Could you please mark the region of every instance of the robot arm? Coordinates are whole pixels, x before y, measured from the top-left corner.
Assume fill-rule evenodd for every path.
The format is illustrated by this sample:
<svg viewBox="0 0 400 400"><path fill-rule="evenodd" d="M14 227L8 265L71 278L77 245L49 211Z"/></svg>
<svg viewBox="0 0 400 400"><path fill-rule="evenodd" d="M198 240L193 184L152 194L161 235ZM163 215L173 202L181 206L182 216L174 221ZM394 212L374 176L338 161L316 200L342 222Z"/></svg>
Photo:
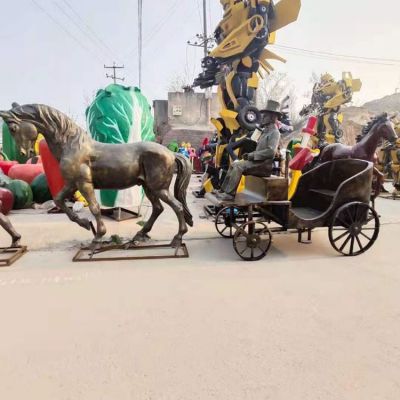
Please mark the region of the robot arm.
<svg viewBox="0 0 400 400"><path fill-rule="evenodd" d="M341 81L332 83L326 91L330 96L330 99L325 103L324 108L329 109L333 109L341 106L351 101L354 92L357 92L361 90L362 84L360 80L352 78L352 74L348 72L344 72L343 76Z"/></svg>
<svg viewBox="0 0 400 400"><path fill-rule="evenodd" d="M208 56L202 60L202 64L203 72L199 74L199 75L195 80L192 87L199 87L202 89L208 88L218 84L217 74L221 72L221 65L215 57Z"/></svg>

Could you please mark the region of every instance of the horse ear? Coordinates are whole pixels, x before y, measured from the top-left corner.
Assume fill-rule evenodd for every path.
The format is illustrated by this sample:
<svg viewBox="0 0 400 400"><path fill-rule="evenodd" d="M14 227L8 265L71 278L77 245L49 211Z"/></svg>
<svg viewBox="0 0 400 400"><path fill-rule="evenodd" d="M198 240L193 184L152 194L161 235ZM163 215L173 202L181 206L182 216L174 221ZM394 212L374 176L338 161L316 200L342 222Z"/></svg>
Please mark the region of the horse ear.
<svg viewBox="0 0 400 400"><path fill-rule="evenodd" d="M0 119L1 117L4 121L8 121L6 120L9 119L11 115L10 114L8 111L4 111L0 110Z"/></svg>

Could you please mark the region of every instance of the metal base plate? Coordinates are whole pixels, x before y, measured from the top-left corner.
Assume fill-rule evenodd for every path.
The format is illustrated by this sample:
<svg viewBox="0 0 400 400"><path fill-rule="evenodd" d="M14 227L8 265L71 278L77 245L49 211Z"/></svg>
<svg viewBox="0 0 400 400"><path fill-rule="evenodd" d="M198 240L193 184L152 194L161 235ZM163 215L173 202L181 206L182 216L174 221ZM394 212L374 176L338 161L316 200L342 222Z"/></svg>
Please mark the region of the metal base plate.
<svg viewBox="0 0 400 400"><path fill-rule="evenodd" d="M186 245L182 244L179 248L172 248L169 244L159 245L143 245L126 248L125 244L120 245L111 245L95 251L92 255L92 250L88 247L81 248L75 255L72 262L87 262L110 261L142 260L151 259L163 259L188 258L189 254ZM129 253L134 255L126 255Z"/></svg>
<svg viewBox="0 0 400 400"><path fill-rule="evenodd" d="M27 248L26 246L22 246L20 247L16 247L0 248L0 267L6 267L10 266L14 263L20 258L27 252Z"/></svg>
<svg viewBox="0 0 400 400"><path fill-rule="evenodd" d="M392 193L380 193L379 196L380 198L394 200L400 200L400 196Z"/></svg>
<svg viewBox="0 0 400 400"><path fill-rule="evenodd" d="M102 215L110 218L115 220L119 222L132 219L135 219L139 217L139 214L133 211L123 208L118 207L116 208L106 209L102 209L101 212Z"/></svg>

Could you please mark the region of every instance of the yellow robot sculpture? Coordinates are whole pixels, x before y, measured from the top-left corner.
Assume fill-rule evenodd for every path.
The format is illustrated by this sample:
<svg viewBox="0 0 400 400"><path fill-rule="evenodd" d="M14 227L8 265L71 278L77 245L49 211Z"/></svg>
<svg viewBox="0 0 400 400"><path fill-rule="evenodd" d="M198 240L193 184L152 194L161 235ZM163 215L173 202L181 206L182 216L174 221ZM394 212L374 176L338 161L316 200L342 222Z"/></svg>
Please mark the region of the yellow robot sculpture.
<svg viewBox="0 0 400 400"><path fill-rule="evenodd" d="M297 20L301 5L301 0L282 0L276 4L271 0L220 0L224 11L223 18L214 32L216 47L202 61L203 72L195 80L193 85L202 88L209 88L218 84L218 94L221 107L220 118L211 120L219 133L219 143L223 144L248 134L255 130L261 119L260 112L255 105L255 95L260 78L264 78L264 72L268 74L273 70L270 60L286 61L282 58L265 48L269 44L274 44L276 31ZM219 167L219 159L224 146L219 146L217 153L217 166Z"/></svg>
<svg viewBox="0 0 400 400"><path fill-rule="evenodd" d="M400 196L400 139L397 139L395 146L393 146L390 152L391 165L391 169L393 181L394 190L392 194L394 199L399 198ZM395 126L396 133L400 136L400 116L393 119Z"/></svg>
<svg viewBox="0 0 400 400"><path fill-rule="evenodd" d="M343 72L342 80L336 82L334 78L328 73L322 75L320 81L314 85L311 104L302 108L300 116L306 116L316 112L318 119L318 137L320 144L340 142L343 135L341 127L343 120L343 115L341 112L341 107L352 100L353 93L361 90L362 84L360 79L353 79L351 72Z"/></svg>

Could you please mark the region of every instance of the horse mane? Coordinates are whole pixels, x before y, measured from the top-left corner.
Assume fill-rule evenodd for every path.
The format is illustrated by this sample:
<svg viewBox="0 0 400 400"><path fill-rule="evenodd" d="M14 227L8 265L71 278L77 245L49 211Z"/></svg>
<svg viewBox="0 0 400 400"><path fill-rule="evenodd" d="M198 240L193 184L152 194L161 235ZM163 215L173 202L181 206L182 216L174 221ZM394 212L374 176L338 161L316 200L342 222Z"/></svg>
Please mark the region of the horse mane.
<svg viewBox="0 0 400 400"><path fill-rule="evenodd" d="M381 114L370 119L370 120L362 129L361 134L359 134L356 138L356 142L358 143L366 136L367 136L376 125L386 122L388 118L388 114L386 112Z"/></svg>
<svg viewBox="0 0 400 400"><path fill-rule="evenodd" d="M81 144L89 137L86 131L80 127L69 117L56 109L46 105L38 104L32 104L15 107L9 111L10 116L9 121L18 123L22 121L26 121L31 123L37 127L40 133L48 132L50 131L54 133L55 140L63 144L78 139L79 144Z"/></svg>

